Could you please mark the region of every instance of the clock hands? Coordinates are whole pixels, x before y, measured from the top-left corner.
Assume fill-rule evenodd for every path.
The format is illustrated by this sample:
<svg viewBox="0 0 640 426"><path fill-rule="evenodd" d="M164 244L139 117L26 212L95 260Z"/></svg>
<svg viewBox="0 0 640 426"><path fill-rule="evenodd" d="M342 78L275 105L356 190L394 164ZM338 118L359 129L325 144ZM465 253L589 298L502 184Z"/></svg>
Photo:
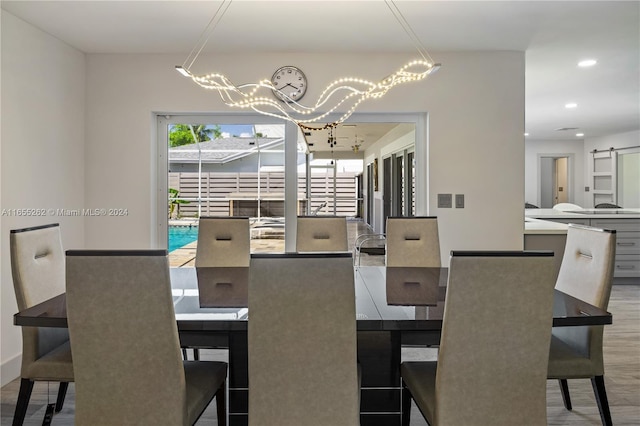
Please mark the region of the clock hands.
<svg viewBox="0 0 640 426"><path fill-rule="evenodd" d="M293 98L298 97L296 96L300 93L300 89L296 87L290 83L287 83L279 89L277 89L286 95L284 96L287 96ZM289 93L291 94L287 94L284 90L287 86L289 86L293 89L296 91Z"/></svg>
<svg viewBox="0 0 640 426"><path fill-rule="evenodd" d="M278 69L273 75L271 79L272 89L277 98L285 102L296 102L303 97L306 90L306 78L300 70L292 66L286 66Z"/></svg>
<svg viewBox="0 0 640 426"><path fill-rule="evenodd" d="M286 83L281 89L278 90L280 90L284 89L286 86L290 86L296 90L297 91L299 91L299 89L291 84L290 83Z"/></svg>

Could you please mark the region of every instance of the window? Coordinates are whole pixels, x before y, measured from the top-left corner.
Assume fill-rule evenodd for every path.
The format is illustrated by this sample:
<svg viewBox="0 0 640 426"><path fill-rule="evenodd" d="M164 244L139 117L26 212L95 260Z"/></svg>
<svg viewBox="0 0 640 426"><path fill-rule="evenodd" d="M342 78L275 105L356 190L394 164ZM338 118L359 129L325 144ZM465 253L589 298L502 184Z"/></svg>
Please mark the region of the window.
<svg viewBox="0 0 640 426"><path fill-rule="evenodd" d="M251 122L252 117L196 116L158 117L159 187L164 186L165 199L159 202L158 222L167 224L158 232L160 245L166 241L171 266L192 266L195 258L198 218L205 216L250 216L252 242L251 251L283 252L285 248L285 123Z"/></svg>

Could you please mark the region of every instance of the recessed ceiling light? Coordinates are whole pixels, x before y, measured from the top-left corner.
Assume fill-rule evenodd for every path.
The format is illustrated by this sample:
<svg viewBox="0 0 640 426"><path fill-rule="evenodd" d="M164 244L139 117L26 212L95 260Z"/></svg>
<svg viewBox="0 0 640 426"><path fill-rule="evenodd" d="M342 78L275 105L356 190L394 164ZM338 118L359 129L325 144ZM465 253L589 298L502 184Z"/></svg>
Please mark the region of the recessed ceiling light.
<svg viewBox="0 0 640 426"><path fill-rule="evenodd" d="M584 135L584 133L576 133L576 137L583 137Z"/></svg>
<svg viewBox="0 0 640 426"><path fill-rule="evenodd" d="M529 133L524 133L524 136L529 136Z"/></svg>
<svg viewBox="0 0 640 426"><path fill-rule="evenodd" d="M587 59L579 62L578 65L580 67L589 67L593 66L597 64L597 61L594 59Z"/></svg>
<svg viewBox="0 0 640 426"><path fill-rule="evenodd" d="M577 106L577 103L567 103L566 105L565 103L565 108L569 109L574 108L578 107Z"/></svg>

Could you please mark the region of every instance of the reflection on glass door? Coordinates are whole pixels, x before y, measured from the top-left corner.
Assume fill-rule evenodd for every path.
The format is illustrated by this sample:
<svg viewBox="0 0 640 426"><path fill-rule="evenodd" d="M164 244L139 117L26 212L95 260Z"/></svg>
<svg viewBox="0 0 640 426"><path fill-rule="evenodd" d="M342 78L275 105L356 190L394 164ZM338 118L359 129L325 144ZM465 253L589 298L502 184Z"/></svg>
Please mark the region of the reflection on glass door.
<svg viewBox="0 0 640 426"><path fill-rule="evenodd" d="M367 166L367 199L366 206L367 204L366 213L366 222L373 228L374 206L374 182L373 178L374 174L374 163L369 163Z"/></svg>
<svg viewBox="0 0 640 426"><path fill-rule="evenodd" d="M409 167L407 169L408 176L406 180L410 185L409 198L409 206L410 208L408 216L415 216L416 212L415 199L415 153L410 151L407 155Z"/></svg>
<svg viewBox="0 0 640 426"><path fill-rule="evenodd" d="M391 205L392 207L392 175L391 171L392 167L391 157L387 157L383 159L383 192L382 196L383 200L383 220L382 225L383 229L383 233L386 232L386 221L387 217L391 216L392 212Z"/></svg>
<svg viewBox="0 0 640 426"><path fill-rule="evenodd" d="M385 204L385 220L388 215L409 217L415 215L415 169L414 152L409 152L405 150L394 154L384 159L384 170L385 176L383 189L385 193L383 197Z"/></svg>
<svg viewBox="0 0 640 426"><path fill-rule="evenodd" d="M319 159L310 161L305 167L299 167L298 172L299 187L298 196L300 214L309 215L330 215L352 217L358 216L358 178L362 173L362 161L345 160L341 159Z"/></svg>

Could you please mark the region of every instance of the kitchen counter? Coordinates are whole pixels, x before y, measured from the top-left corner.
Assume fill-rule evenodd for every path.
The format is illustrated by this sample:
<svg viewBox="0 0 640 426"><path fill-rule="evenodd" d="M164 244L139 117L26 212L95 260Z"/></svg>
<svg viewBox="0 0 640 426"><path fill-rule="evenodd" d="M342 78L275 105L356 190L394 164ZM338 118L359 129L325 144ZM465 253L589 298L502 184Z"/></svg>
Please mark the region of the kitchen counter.
<svg viewBox="0 0 640 426"><path fill-rule="evenodd" d="M640 219L640 208L625 208L623 209L586 209L571 211L563 211L552 209L525 209L525 218L548 219L550 220L559 219Z"/></svg>
<svg viewBox="0 0 640 426"><path fill-rule="evenodd" d="M551 234L567 234L568 224L555 222L551 221L525 217L524 230L524 234L527 235L544 234L542 235Z"/></svg>
<svg viewBox="0 0 640 426"><path fill-rule="evenodd" d="M554 269L557 276L563 258L567 231L569 225L565 223L560 223L547 220L543 220L529 217L525 217L524 226L524 250L550 250L554 252Z"/></svg>
<svg viewBox="0 0 640 426"><path fill-rule="evenodd" d="M551 209L525 209L525 249L553 249L558 257L562 248L562 243L559 236L566 233L567 224L572 223L591 226L599 228L616 230L616 259L614 273L615 277L634 279L640 278L640 208L625 208L623 209L586 209L571 211L563 211Z"/></svg>

